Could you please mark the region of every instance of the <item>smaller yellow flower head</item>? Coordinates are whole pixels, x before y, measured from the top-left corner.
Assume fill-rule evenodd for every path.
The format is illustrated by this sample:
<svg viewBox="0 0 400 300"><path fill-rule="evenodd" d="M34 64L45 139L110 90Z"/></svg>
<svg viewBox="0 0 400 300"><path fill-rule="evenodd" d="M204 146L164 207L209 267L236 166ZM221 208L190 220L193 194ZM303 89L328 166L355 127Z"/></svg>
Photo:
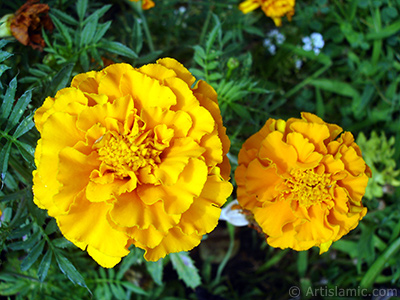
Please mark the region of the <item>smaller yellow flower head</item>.
<svg viewBox="0 0 400 300"><path fill-rule="evenodd" d="M337 139L342 130L339 126L326 123L318 117L310 113L302 113L302 119L292 118L287 121L281 120L269 119L261 130L249 138L243 145L238 158L239 165L234 175L238 186L237 193L238 200L241 206L254 214L254 218L267 237L267 241L272 247L289 248L299 251L308 249L314 246L320 247L320 253L327 251L330 245L356 227L367 211L361 201L371 174L351 133L346 131Z"/></svg>
<svg viewBox="0 0 400 300"><path fill-rule="evenodd" d="M290 21L295 11L294 6L295 8L295 0L246 0L239 5L239 9L246 14L260 7L264 12L266 16L272 18L276 26L281 26L282 22L281 17L286 16Z"/></svg>
<svg viewBox="0 0 400 300"><path fill-rule="evenodd" d="M112 267L129 253L128 248L132 244L145 250L145 259L155 261L169 253L190 250L199 244L203 235L213 230L218 222L222 206L232 191L232 186L228 181L231 167L226 156L230 143L223 126L216 93L212 87L203 81L197 81L183 65L171 58L165 58L139 68L134 68L127 64L113 64L98 72L93 71L75 76L70 87L58 91L54 98L48 97L35 114L35 124L41 135L35 153L36 169L33 180L34 202L56 220L63 235L81 249L87 251L102 267Z"/></svg>
<svg viewBox="0 0 400 300"><path fill-rule="evenodd" d="M155 6L155 3L151 0L142 0L142 9L147 10ZM132 1L137 2L141 0L129 0Z"/></svg>

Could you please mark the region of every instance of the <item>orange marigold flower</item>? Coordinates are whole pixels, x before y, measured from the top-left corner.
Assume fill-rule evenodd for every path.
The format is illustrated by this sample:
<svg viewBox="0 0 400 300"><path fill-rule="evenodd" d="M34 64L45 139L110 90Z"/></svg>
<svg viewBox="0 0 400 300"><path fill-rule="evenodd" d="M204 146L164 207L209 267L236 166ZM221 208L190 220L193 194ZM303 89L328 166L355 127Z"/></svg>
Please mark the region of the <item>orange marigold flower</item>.
<svg viewBox="0 0 400 300"><path fill-rule="evenodd" d="M260 7L264 12L266 16L272 18L276 26L281 26L282 22L281 17L286 16L290 21L295 11L295 0L246 0L239 5L239 9L246 14Z"/></svg>
<svg viewBox="0 0 400 300"><path fill-rule="evenodd" d="M314 246L320 247L320 253L327 251L332 243L356 227L367 211L361 201L371 173L362 157L360 149L354 141L353 135L349 132L345 132L337 139L342 130L339 126L327 123L312 113L301 113L302 119L292 118L287 121L281 120L269 119L260 131L249 138L243 145L238 158L239 165L235 173L238 201L243 208L252 212L255 220L265 233L268 242L272 247L289 248L299 251L308 249Z"/></svg>
<svg viewBox="0 0 400 300"><path fill-rule="evenodd" d="M142 0L142 9L147 10L155 6L155 3L151 0ZM132 1L137 2L141 0L129 0Z"/></svg>
<svg viewBox="0 0 400 300"><path fill-rule="evenodd" d="M34 201L41 209L47 209L50 216L55 217L62 233L66 238L88 253L103 267L112 267L128 254L128 247L133 244L145 250L145 259L155 261L171 252L188 251L199 244L203 235L213 230L217 224L221 209L233 188L229 182L230 164L226 157L230 143L223 126L216 93L212 87L202 80L195 83L195 77L181 64L172 58L165 58L137 69L127 64L113 64L98 72L93 71L75 76L70 87L60 90L54 98L48 97L35 114L35 124L41 135L34 155L37 168L34 172Z"/></svg>
<svg viewBox="0 0 400 300"><path fill-rule="evenodd" d="M35 49L42 51L45 45L45 42L42 36L42 28L50 31L53 30L54 26L48 14L49 6L46 4L36 3L40 0L28 0L25 4L18 9L14 16L11 20L10 25L10 29L13 35L18 41L24 45L28 45Z"/></svg>

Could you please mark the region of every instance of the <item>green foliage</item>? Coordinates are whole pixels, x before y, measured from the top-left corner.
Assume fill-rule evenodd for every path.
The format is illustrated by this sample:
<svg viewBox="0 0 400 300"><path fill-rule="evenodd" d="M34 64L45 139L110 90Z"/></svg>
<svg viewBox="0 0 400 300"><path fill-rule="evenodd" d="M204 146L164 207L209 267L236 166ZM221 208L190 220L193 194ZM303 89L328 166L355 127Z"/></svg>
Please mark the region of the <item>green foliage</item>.
<svg viewBox="0 0 400 300"><path fill-rule="evenodd" d="M395 137L393 136L388 140L384 132L381 132L379 136L376 131L372 131L370 138L368 140L362 132L358 136L356 141L362 150L363 156L366 162L371 169L372 173L372 177L366 189L365 198L369 199L380 198L386 193L390 193L394 187L400 186L400 181L397 179L400 174L400 170L396 169L396 162L393 158L395 151L394 147L395 143Z"/></svg>

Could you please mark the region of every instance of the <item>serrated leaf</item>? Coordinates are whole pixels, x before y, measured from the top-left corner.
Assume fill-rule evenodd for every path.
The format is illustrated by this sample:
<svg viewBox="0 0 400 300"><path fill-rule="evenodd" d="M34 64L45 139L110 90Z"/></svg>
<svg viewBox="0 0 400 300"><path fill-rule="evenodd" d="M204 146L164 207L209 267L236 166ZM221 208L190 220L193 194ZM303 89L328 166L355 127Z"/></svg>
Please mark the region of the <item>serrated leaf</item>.
<svg viewBox="0 0 400 300"><path fill-rule="evenodd" d="M55 219L51 219L47 225L46 224L45 233L47 235L49 235L57 231L58 227L56 222Z"/></svg>
<svg viewBox="0 0 400 300"><path fill-rule="evenodd" d="M34 223L30 223L26 225L18 228L15 228L7 238L8 239L10 240L15 239L19 239L26 235L28 235L32 228L32 224ZM13 193L18 195L18 198L20 198L27 192L23 190L15 193Z"/></svg>
<svg viewBox="0 0 400 300"><path fill-rule="evenodd" d="M87 71L89 68L89 57L86 51L84 51L80 54L79 59L80 59L80 63L84 71Z"/></svg>
<svg viewBox="0 0 400 300"><path fill-rule="evenodd" d="M0 49L1 49L6 45L12 41L5 39L0 39Z"/></svg>
<svg viewBox="0 0 400 300"><path fill-rule="evenodd" d="M155 262L147 261L145 262L146 266L146 268L150 274L154 282L159 285L162 285L163 269L163 263L161 259Z"/></svg>
<svg viewBox="0 0 400 300"><path fill-rule="evenodd" d="M197 52L196 52L193 57L194 61L201 67L204 69L206 68L206 66L204 60L199 56Z"/></svg>
<svg viewBox="0 0 400 300"><path fill-rule="evenodd" d="M7 125L5 129L5 132L7 132L13 128L19 121L27 107L31 100L32 96L32 90L27 90L18 100L13 109L8 119Z"/></svg>
<svg viewBox="0 0 400 300"><path fill-rule="evenodd" d="M68 47L70 47L72 44L72 39L67 26L61 22L58 18L53 15L51 15L51 18L55 26L59 32L60 32L64 39Z"/></svg>
<svg viewBox="0 0 400 300"><path fill-rule="evenodd" d="M85 282L84 278L82 276L76 269L72 263L64 256L62 254L58 253L56 256L56 260L58 265L60 269L69 279L71 281L75 284L77 284L83 287L84 287L91 293Z"/></svg>
<svg viewBox="0 0 400 300"><path fill-rule="evenodd" d="M197 52L197 55L204 60L207 58L205 50L200 46L198 45L194 45L196 46L193 46L194 51L195 49L195 55Z"/></svg>
<svg viewBox="0 0 400 300"><path fill-rule="evenodd" d="M77 25L79 24L78 21L71 16L53 7L51 9L52 14L56 16L59 20L67 24L76 26Z"/></svg>
<svg viewBox="0 0 400 300"><path fill-rule="evenodd" d="M23 241L15 242L11 244L8 245L9 248L13 250L19 250L32 248L38 241L41 237L41 235L39 231L37 231L28 238L27 240Z"/></svg>
<svg viewBox="0 0 400 300"><path fill-rule="evenodd" d="M12 56L13 56L13 54L6 51L1 51L0 49L0 62L2 62Z"/></svg>
<svg viewBox="0 0 400 300"><path fill-rule="evenodd" d="M0 157L1 177L1 190L3 187L6 176L8 168L8 163L11 149L11 145L12 145L11 141L7 141L6 145L3 146L0 152Z"/></svg>
<svg viewBox="0 0 400 300"><path fill-rule="evenodd" d="M49 249L43 257L40 263L38 268L37 275L40 281L42 282L44 281L46 277L51 264L52 256L52 251Z"/></svg>
<svg viewBox="0 0 400 300"><path fill-rule="evenodd" d="M265 34L260 28L252 26L246 26L242 29L244 29L244 31L248 32L248 33L257 35L264 38Z"/></svg>
<svg viewBox="0 0 400 300"><path fill-rule="evenodd" d="M121 283L125 288L134 293L138 295L142 295L147 296L148 294L147 292L140 287L129 282L121 282Z"/></svg>
<svg viewBox="0 0 400 300"><path fill-rule="evenodd" d="M30 68L29 70L29 74L30 73L35 76L38 77L44 77L48 76L48 72L47 72L40 70L32 68Z"/></svg>
<svg viewBox="0 0 400 300"><path fill-rule="evenodd" d="M72 245L72 243L63 237L55 239L52 242L52 243L55 247L63 249L71 245Z"/></svg>
<svg viewBox="0 0 400 300"><path fill-rule="evenodd" d="M103 64L102 58L97 49L98 48L91 47L89 51L90 51L91 57L102 66L104 66L104 62Z"/></svg>
<svg viewBox="0 0 400 300"><path fill-rule="evenodd" d="M74 63L70 63L63 67L54 77L51 83L50 82L49 93L47 94L54 95L55 95L57 91L63 88L67 85L70 80L70 75L71 77L72 70L75 64Z"/></svg>
<svg viewBox="0 0 400 300"><path fill-rule="evenodd" d="M104 42L100 43L99 47L107 51L120 55L135 59L136 58L138 58L137 54L131 49L121 43L112 41L106 41L108 42Z"/></svg>
<svg viewBox="0 0 400 300"><path fill-rule="evenodd" d="M33 165L35 148L28 144L20 141L15 141L14 143L22 156L27 162Z"/></svg>
<svg viewBox="0 0 400 300"><path fill-rule="evenodd" d="M230 107L234 110L236 114L240 116L242 118L247 120L251 120L251 116L247 109L241 105L236 103L230 103Z"/></svg>
<svg viewBox="0 0 400 300"><path fill-rule="evenodd" d="M0 78L4 72L9 69L11 69L10 67L4 64L0 64ZM0 89L3 89L3 87L0 81Z"/></svg>
<svg viewBox="0 0 400 300"><path fill-rule="evenodd" d="M211 73L208 78L209 78L210 81L215 81L220 79L223 78L223 75L219 73Z"/></svg>
<svg viewBox="0 0 400 300"><path fill-rule="evenodd" d="M108 4L109 5L105 5L101 8L92 13L89 17L84 20L82 24L83 26L89 22L91 22L93 18L95 18L99 19L109 10L112 5Z"/></svg>
<svg viewBox="0 0 400 300"><path fill-rule="evenodd" d="M86 24L83 29L80 36L80 47L82 47L84 45L88 45L92 41L95 34L98 22L98 19L97 14L95 14L91 21Z"/></svg>
<svg viewBox="0 0 400 300"><path fill-rule="evenodd" d="M17 281L15 282L5 282L0 283L0 295L5 296L10 296L15 295L28 288L29 288L30 283L26 281Z"/></svg>
<svg viewBox="0 0 400 300"><path fill-rule="evenodd" d="M110 284L110 286L112 293L115 297L117 299L124 299L126 298L126 294L120 284Z"/></svg>
<svg viewBox="0 0 400 300"><path fill-rule="evenodd" d="M96 43L101 40L101 39L105 34L108 30L112 23L112 21L109 21L103 24L99 24L97 27L96 32L93 38L93 43Z"/></svg>
<svg viewBox="0 0 400 300"><path fill-rule="evenodd" d="M32 129L34 126L35 125L32 119L33 118L33 114L30 115L23 119L17 127L13 135L14 138L17 139Z"/></svg>
<svg viewBox="0 0 400 300"><path fill-rule="evenodd" d="M81 21L83 20L86 13L87 8L88 4L88 0L78 0L76 4L77 13L80 20Z"/></svg>
<svg viewBox="0 0 400 300"><path fill-rule="evenodd" d="M2 125L7 119L10 114L11 111L14 103L16 90L17 88L17 77L14 77L10 82L8 87L2 104L0 108L0 125Z"/></svg>
<svg viewBox="0 0 400 300"><path fill-rule="evenodd" d="M195 76L198 79L205 79L205 75L203 71L198 69L192 68L190 68L190 71L194 77Z"/></svg>
<svg viewBox="0 0 400 300"><path fill-rule="evenodd" d="M27 271L36 261L41 254L42 254L45 242L45 240L43 239L31 249L28 254L23 260L21 263L21 267L20 265L22 271Z"/></svg>
<svg viewBox="0 0 400 300"><path fill-rule="evenodd" d="M133 33L132 40L134 41L135 49L136 53L140 53L141 50L143 46L143 37L141 25L138 19L135 18L135 20L132 32Z"/></svg>
<svg viewBox="0 0 400 300"><path fill-rule="evenodd" d="M207 64L206 66L207 70L212 70L216 69L219 65L219 62L217 61L212 61L208 63Z"/></svg>
<svg viewBox="0 0 400 300"><path fill-rule="evenodd" d="M192 260L189 255L185 252L180 252L178 253L171 253L169 256L171 260L173 267L177 271L179 278L183 280L188 287L194 288L198 287L201 283L201 279L199 275L198 270L194 265Z"/></svg>
<svg viewBox="0 0 400 300"><path fill-rule="evenodd" d="M221 35L222 34L221 29L221 24L218 18L214 15L214 18L216 22L216 24L212 30L211 31L206 42L206 45L205 50L207 54L211 52L210 51L217 37Z"/></svg>

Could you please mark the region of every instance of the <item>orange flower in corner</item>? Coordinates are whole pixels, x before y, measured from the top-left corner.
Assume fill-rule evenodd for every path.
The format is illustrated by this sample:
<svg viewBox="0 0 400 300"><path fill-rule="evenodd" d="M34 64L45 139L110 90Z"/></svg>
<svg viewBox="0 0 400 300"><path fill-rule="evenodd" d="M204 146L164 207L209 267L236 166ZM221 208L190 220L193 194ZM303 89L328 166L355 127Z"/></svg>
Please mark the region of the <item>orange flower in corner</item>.
<svg viewBox="0 0 400 300"><path fill-rule="evenodd" d="M345 132L337 139L342 130L339 126L326 123L318 117L310 113L302 113L302 119L292 118L287 121L281 120L269 119L261 130L249 138L243 145L238 158L239 165L235 173L238 201L243 208L253 213L256 221L266 235L268 244L274 247L289 248L299 251L308 249L314 246L320 247L320 253L327 251L332 243L356 227L367 211L361 201L371 173L361 155L361 151L350 132Z"/></svg>
<svg viewBox="0 0 400 300"><path fill-rule="evenodd" d="M25 4L18 9L13 18L10 19L10 29L13 35L18 41L24 45L28 45L35 49L42 51L45 46L44 40L42 36L42 28L50 31L53 30L54 26L48 14L49 6L46 4L36 3L40 0L28 0Z"/></svg>
<svg viewBox="0 0 400 300"><path fill-rule="evenodd" d="M155 3L151 0L142 0L142 9L147 10L155 6ZM132 1L137 2L141 0L129 0Z"/></svg>
<svg viewBox="0 0 400 300"><path fill-rule="evenodd" d="M276 26L281 26L282 22L281 17L286 16L290 21L295 11L294 6L295 8L295 0L246 0L239 5L239 9L246 14L260 7L264 12L266 16L272 18Z"/></svg>
<svg viewBox="0 0 400 300"><path fill-rule="evenodd" d="M35 124L41 135L35 154L36 171L34 171L34 201L40 208L48 210L48 214L56 219L62 234L81 249L86 250L102 267L112 267L129 253L128 248L132 244L145 250L145 259L155 261L169 253L190 250L199 244L203 235L214 229L218 222L222 206L232 191L232 186L229 182L230 166L226 156L230 143L223 126L216 94L213 88L202 80L195 83L195 79L187 69L174 59L165 58L137 69L127 64L113 64L98 72L93 71L75 76L70 87L60 90L54 98L48 97L35 114Z"/></svg>

